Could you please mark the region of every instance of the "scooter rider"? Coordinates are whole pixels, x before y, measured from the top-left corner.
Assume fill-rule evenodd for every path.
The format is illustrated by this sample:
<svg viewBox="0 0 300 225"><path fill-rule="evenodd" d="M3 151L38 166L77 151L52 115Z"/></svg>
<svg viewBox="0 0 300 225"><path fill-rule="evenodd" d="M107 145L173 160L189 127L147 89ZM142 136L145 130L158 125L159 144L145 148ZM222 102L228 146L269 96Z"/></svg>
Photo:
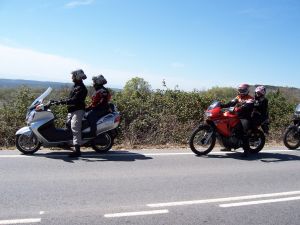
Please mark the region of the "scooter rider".
<svg viewBox="0 0 300 225"><path fill-rule="evenodd" d="M97 134L96 135L97 127L97 120L101 117L109 113L109 104L108 104L111 98L111 96L109 90L103 86L108 83L107 82L107 81L101 73L100 75L92 77L93 83L94 89L95 87L95 92L92 97L92 101L91 103L86 109L87 112L86 117L89 122L91 130L91 134L90 132L91 137L95 137Z"/></svg>
<svg viewBox="0 0 300 225"><path fill-rule="evenodd" d="M69 98L57 102L57 104L67 105L68 114L67 117L67 127L70 127L73 135L73 144L75 148L75 152L71 152L73 153L69 154L70 157L77 157L81 156L80 146L81 144L81 136L82 120L85 113L85 101L87 94L87 89L82 81L87 78L87 77L82 69L81 69L71 72L74 85L69 95Z"/></svg>
<svg viewBox="0 0 300 225"><path fill-rule="evenodd" d="M261 126L264 132L264 133L268 134L269 132L269 121L268 104L268 100L265 96L266 94L266 90L264 86L257 86L255 90L255 96L254 109L252 115L252 119L255 126Z"/></svg>

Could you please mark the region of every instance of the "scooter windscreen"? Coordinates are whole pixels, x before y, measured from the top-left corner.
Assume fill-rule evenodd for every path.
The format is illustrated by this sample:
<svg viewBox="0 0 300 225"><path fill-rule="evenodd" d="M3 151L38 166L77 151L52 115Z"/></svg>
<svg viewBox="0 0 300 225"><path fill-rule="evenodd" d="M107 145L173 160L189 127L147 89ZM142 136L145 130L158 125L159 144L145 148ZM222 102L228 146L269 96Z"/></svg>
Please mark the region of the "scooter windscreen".
<svg viewBox="0 0 300 225"><path fill-rule="evenodd" d="M31 105L30 104L29 110L33 109L34 107L41 103L42 103L43 100L51 93L52 89L51 87L47 87L49 88L41 95L36 99L35 99Z"/></svg>

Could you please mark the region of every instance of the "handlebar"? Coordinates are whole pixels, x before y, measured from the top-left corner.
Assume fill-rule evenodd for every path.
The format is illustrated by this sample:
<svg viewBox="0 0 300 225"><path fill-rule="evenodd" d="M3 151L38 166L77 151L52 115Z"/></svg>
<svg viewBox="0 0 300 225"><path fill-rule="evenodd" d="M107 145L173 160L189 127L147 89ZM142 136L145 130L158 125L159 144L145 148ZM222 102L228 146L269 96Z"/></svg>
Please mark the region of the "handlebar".
<svg viewBox="0 0 300 225"><path fill-rule="evenodd" d="M226 112L234 113L235 111L235 107L231 107L227 108L222 108L221 110L223 113Z"/></svg>

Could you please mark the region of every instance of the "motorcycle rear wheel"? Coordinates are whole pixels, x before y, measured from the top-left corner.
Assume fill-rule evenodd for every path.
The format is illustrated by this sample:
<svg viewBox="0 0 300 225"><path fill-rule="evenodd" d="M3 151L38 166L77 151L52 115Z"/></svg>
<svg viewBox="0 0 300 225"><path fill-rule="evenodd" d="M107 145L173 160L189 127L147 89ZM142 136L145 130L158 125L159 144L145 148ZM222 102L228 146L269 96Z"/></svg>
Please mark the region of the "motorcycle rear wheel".
<svg viewBox="0 0 300 225"><path fill-rule="evenodd" d="M290 126L292 127L288 127L284 133L283 141L285 146L289 149L293 150L298 148L300 145L300 133L299 135L297 126Z"/></svg>
<svg viewBox="0 0 300 225"><path fill-rule="evenodd" d="M97 141L93 142L91 145L94 150L98 153L105 153L109 151L112 148L113 144L113 140L114 140L111 134L109 133L103 133L105 134L101 134L95 139L100 138L102 139L101 143L97 143Z"/></svg>
<svg viewBox="0 0 300 225"><path fill-rule="evenodd" d="M265 137L264 133L260 130L258 130L256 131L251 133L248 139L247 147L249 148L250 153L255 153L255 154L261 151L263 148L265 144Z"/></svg>
<svg viewBox="0 0 300 225"><path fill-rule="evenodd" d="M216 137L214 132L210 126L208 125L202 125L195 129L192 134L189 141L189 145L192 151L197 155L199 155L199 156L208 154L214 148L216 141Z"/></svg>
<svg viewBox="0 0 300 225"><path fill-rule="evenodd" d="M24 154L28 154L26 155L32 154L39 150L41 146L41 144L38 140L35 135L31 133L32 134L20 134L16 136L16 146L18 150Z"/></svg>

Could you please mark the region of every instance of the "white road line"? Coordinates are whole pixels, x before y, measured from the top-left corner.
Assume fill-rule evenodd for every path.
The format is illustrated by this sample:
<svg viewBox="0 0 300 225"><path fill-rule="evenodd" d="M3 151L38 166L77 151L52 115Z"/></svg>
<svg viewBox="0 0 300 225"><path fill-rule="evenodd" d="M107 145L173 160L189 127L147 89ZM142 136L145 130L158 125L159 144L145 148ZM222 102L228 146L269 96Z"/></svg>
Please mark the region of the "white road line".
<svg viewBox="0 0 300 225"><path fill-rule="evenodd" d="M187 155L195 155L194 153L190 152L181 152L157 153L147 153L138 152L134 153L119 153L113 154L115 153L109 154L84 154L83 152L83 157L87 157L104 156L111 157L130 156L142 155L147 156L168 156ZM30 155L32 156L26 155L0 155L0 158L36 158L35 155ZM285 149L287 150L265 150L260 152L263 153L267 153L286 152L295 152L295 150L289 150ZM228 152L212 151L214 152L210 152L209 155L229 154L233 154L237 152ZM58 155L52 154L54 155L50 155L50 157L62 157L65 155ZM40 153L38 156L43 156L43 154L46 156L47 153ZM66 154L65 156L67 156L67 151Z"/></svg>
<svg viewBox="0 0 300 225"><path fill-rule="evenodd" d="M146 153L141 155L148 156L170 156L175 155L173 156L180 155L195 155L194 153L190 152L183 152L179 153ZM213 151L208 154L208 155L212 155L227 154L233 154L237 152L233 151L229 152L219 151ZM291 152L296 150L264 150L266 151L261 151L261 153L266 153L287 152ZM122 154L119 155L126 155L126 153Z"/></svg>
<svg viewBox="0 0 300 225"><path fill-rule="evenodd" d="M263 200L255 201L242 202L234 203L224 204L220 204L219 207L224 207L222 208L231 207L236 207L241 206L254 205L259 204L274 203L278 202L291 201L300 200L300 196L295 196L297 197L280 198L274 199Z"/></svg>
<svg viewBox="0 0 300 225"><path fill-rule="evenodd" d="M41 222L41 218L30 218L28 219L21 219L5 220L0 220L0 225L4 225L17 224L35 223L39 223Z"/></svg>
<svg viewBox="0 0 300 225"><path fill-rule="evenodd" d="M184 205L201 204L209 203L224 202L242 200L252 199L261 198L273 197L284 196L295 195L300 194L300 191L293 191L289 192L271 193L267 194L251 195L232 197L221 198L211 199L195 200L189 201L185 201L171 202L161 203L147 204L147 206L155 208L158 207L165 207L180 206Z"/></svg>
<svg viewBox="0 0 300 225"><path fill-rule="evenodd" d="M0 158L25 158L25 157L29 158L31 156L21 155L0 155Z"/></svg>
<svg viewBox="0 0 300 225"><path fill-rule="evenodd" d="M157 210L147 211L128 212L118 213L109 214L105 214L104 217L108 218L123 217L136 216L149 215L160 214L164 214L169 213L169 211L165 209L161 210Z"/></svg>
<svg viewBox="0 0 300 225"><path fill-rule="evenodd" d="M45 211L40 211L39 214L41 215L45 214Z"/></svg>

